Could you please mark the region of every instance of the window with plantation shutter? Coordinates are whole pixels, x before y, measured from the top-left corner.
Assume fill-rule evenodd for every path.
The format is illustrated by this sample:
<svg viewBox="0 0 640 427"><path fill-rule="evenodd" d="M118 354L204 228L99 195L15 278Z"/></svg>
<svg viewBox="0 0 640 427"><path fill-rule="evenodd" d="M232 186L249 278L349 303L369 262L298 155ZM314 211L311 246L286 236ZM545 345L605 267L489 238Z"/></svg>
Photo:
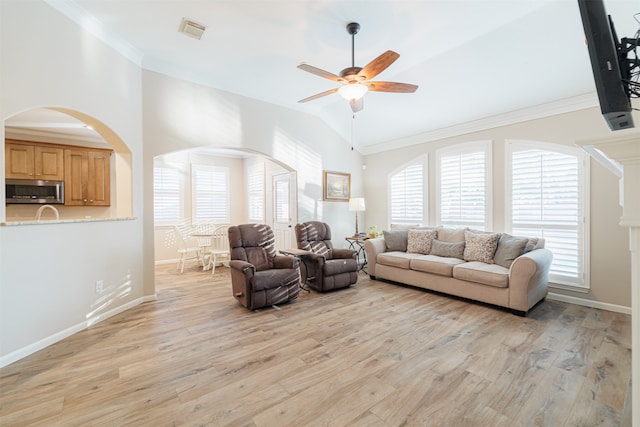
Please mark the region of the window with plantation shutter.
<svg viewBox="0 0 640 427"><path fill-rule="evenodd" d="M207 222L222 223L230 223L229 204L229 169L225 167L220 167L192 164L192 219L193 223Z"/></svg>
<svg viewBox="0 0 640 427"><path fill-rule="evenodd" d="M437 163L438 191L437 200L439 219L438 223L444 226L455 227L462 226L477 229L488 229L491 223L490 209L491 205L491 191L489 167L490 151L490 142L478 142L458 145L437 151Z"/></svg>
<svg viewBox="0 0 640 427"><path fill-rule="evenodd" d="M508 146L510 184L507 221L512 234L545 238L545 248L552 251L554 256L550 271L550 281L554 283L585 288L589 286L586 273L587 261L586 195L588 182L585 157L581 150L570 147L541 143L511 142Z"/></svg>
<svg viewBox="0 0 640 427"><path fill-rule="evenodd" d="M247 167L248 183L247 187L248 197L248 219L250 223L265 223L265 180L264 163L256 163Z"/></svg>
<svg viewBox="0 0 640 427"><path fill-rule="evenodd" d="M390 219L390 224L426 224L424 204L425 197L424 190L424 181L425 160L408 166L396 173L390 176L389 183Z"/></svg>
<svg viewBox="0 0 640 427"><path fill-rule="evenodd" d="M154 169L154 218L156 225L165 225L174 223L180 220L182 216L182 197L181 174L179 169L163 166L156 166Z"/></svg>

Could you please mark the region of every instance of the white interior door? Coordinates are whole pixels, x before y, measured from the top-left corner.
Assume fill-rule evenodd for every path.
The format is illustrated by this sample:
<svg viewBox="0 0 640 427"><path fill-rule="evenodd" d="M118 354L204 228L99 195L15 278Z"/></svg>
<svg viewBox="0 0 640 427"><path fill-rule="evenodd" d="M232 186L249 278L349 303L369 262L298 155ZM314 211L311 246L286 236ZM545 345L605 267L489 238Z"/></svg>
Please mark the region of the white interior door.
<svg viewBox="0 0 640 427"><path fill-rule="evenodd" d="M274 210L272 227L274 231L276 240L276 249L281 249L296 248L294 225L297 223L297 197L296 172L290 172L288 173L273 175L273 206Z"/></svg>

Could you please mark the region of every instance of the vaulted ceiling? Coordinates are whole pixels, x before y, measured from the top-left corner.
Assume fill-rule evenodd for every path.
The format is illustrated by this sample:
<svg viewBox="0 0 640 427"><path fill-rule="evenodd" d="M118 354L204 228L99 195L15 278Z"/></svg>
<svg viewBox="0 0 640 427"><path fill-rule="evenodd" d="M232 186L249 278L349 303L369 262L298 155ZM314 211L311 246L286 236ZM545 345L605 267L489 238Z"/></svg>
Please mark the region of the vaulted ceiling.
<svg viewBox="0 0 640 427"><path fill-rule="evenodd" d="M484 125L509 113L509 121L525 120L532 110L536 114L596 106L595 88L576 0L449 0L445 1L391 0L343 1L333 0L304 1L300 0L152 0L148 1L56 0L50 4L88 28L145 68L318 116L362 152L374 152L404 141L428 139L429 135ZM336 83L300 70L297 65L304 62L336 74L351 64L351 37L345 29L346 23L359 22L362 28L355 38L355 65L362 67L387 49L400 53L400 58L378 76L375 80L405 82L419 85L417 92L412 94L370 92L365 95L364 109L353 115L347 102L336 93L307 103L296 102L313 94L334 88ZM615 23L619 36L633 36L638 26L632 15L640 11L636 0L605 0L605 4ZM188 37L177 31L183 17L207 26L201 41ZM554 108L539 108L550 103Z"/></svg>

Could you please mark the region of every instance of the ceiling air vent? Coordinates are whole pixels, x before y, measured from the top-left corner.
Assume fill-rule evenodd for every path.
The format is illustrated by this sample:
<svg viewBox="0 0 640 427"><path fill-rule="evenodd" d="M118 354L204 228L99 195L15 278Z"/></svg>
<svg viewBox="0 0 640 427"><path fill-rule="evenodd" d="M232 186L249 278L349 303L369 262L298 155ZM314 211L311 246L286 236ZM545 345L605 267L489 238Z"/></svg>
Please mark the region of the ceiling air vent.
<svg viewBox="0 0 640 427"><path fill-rule="evenodd" d="M183 17L178 31L190 37L200 40L202 37L206 29L206 26L193 21Z"/></svg>

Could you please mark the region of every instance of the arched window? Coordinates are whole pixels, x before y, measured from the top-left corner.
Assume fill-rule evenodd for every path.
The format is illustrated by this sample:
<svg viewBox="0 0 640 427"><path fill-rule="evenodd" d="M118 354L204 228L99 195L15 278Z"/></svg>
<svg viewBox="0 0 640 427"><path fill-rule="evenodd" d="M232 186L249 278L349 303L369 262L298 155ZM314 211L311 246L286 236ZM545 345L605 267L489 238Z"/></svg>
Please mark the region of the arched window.
<svg viewBox="0 0 640 427"><path fill-rule="evenodd" d="M545 239L545 247L553 251L554 257L550 272L550 281L557 284L589 289L587 268L588 226L588 163L584 152L577 148L548 143L521 141L508 141L507 146L507 213L506 218L508 231L514 234L541 237Z"/></svg>
<svg viewBox="0 0 640 427"><path fill-rule="evenodd" d="M425 188L426 156L418 161L404 167L390 176L388 181L390 221L391 224L404 224L411 225L427 223L425 204L426 197L425 192Z"/></svg>

